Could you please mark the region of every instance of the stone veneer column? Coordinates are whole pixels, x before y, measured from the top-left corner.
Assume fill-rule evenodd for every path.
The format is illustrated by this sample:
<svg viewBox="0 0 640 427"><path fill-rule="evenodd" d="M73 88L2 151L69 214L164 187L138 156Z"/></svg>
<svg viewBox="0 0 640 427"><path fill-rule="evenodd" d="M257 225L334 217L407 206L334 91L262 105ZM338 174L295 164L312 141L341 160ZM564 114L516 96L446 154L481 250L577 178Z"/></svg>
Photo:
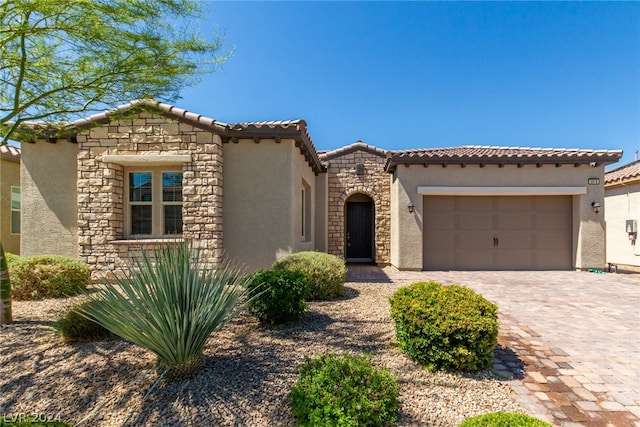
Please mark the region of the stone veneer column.
<svg viewBox="0 0 640 427"><path fill-rule="evenodd" d="M192 162L183 164L183 238L194 241L203 251L204 260L211 268L219 265L222 255L222 146L220 138L208 130L172 120L160 114L144 111L127 118L116 119L105 125L98 125L77 135L78 149L78 229L79 257L90 265L93 278L108 275L122 268L127 258L142 248L160 244L158 240L125 240L124 233L125 202L124 197L124 165L102 162L102 155L191 155Z"/></svg>
<svg viewBox="0 0 640 427"><path fill-rule="evenodd" d="M329 195L328 208L328 252L341 257L345 257L345 207L346 201L351 195L360 193L369 196L374 201L375 219L375 261L380 265L390 264L390 175L384 171L385 157L362 150L358 150L329 159L328 178ZM364 175L357 175L355 169L357 164L364 164Z"/></svg>

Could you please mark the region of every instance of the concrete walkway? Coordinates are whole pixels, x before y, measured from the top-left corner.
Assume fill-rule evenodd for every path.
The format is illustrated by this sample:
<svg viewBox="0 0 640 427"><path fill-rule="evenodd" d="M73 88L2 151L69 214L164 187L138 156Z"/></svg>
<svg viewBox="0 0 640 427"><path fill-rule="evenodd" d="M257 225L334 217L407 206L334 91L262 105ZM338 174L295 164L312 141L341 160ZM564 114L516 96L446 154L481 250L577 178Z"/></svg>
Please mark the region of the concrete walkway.
<svg viewBox="0 0 640 427"><path fill-rule="evenodd" d="M498 305L501 326L499 342L504 348L496 353L502 360L497 360L493 369L511 371L515 379L511 382L517 399L533 414L558 426L629 426L640 427L640 274L602 274L568 271L523 272L513 271L452 272L448 271L418 272L399 272L389 268L381 269L371 266L350 266L347 281L408 282L423 280L434 280L444 284L458 283L468 286Z"/></svg>

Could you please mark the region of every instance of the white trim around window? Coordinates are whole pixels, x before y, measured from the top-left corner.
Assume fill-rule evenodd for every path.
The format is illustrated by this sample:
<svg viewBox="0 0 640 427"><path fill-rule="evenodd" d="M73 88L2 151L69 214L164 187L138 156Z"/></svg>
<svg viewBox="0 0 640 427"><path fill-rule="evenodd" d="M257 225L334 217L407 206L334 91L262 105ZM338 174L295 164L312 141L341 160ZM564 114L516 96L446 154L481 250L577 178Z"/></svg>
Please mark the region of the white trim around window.
<svg viewBox="0 0 640 427"><path fill-rule="evenodd" d="M124 171L125 179L124 203L125 207L125 225L124 236L128 239L140 239L178 237L182 236L182 208L183 204L182 195L183 172L181 167L171 166L137 167L126 167Z"/></svg>
<svg viewBox="0 0 640 427"><path fill-rule="evenodd" d="M11 186L10 191L11 191L10 228L10 234L15 235L19 235L21 231L21 188L17 186Z"/></svg>

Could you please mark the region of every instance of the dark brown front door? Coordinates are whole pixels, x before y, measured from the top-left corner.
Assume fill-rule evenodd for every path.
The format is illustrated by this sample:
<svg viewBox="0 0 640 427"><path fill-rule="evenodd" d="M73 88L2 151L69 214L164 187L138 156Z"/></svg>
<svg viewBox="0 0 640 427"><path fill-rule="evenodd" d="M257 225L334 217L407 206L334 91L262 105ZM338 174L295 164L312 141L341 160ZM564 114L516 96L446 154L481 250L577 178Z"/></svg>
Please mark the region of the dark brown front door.
<svg viewBox="0 0 640 427"><path fill-rule="evenodd" d="M347 261L358 262L368 262L373 261L373 202L346 202L346 255Z"/></svg>

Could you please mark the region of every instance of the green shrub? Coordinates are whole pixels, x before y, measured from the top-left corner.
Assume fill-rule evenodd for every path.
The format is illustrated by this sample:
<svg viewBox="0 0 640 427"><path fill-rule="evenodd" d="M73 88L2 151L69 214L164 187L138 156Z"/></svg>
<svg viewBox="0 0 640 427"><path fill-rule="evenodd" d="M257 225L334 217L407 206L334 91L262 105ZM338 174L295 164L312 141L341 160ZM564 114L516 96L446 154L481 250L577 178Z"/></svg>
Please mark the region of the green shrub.
<svg viewBox="0 0 640 427"><path fill-rule="evenodd" d="M397 398L400 390L395 378L388 370L377 368L371 364L370 358L346 353L340 357L334 354L327 354L312 358L305 357L305 361L299 369L299 376L288 397L293 413L300 425L315 426L363 426L395 424L398 410Z"/></svg>
<svg viewBox="0 0 640 427"><path fill-rule="evenodd" d="M491 367L498 333L497 306L472 290L458 285L444 286L435 282L419 282L400 289L390 298L391 308L391 316L395 322L396 335L401 349L418 362L424 365L430 370L477 371Z"/></svg>
<svg viewBox="0 0 640 427"><path fill-rule="evenodd" d="M12 264L12 263L19 262L19 261L21 257L18 255L11 253L5 253L6 260L9 267L10 269Z"/></svg>
<svg viewBox="0 0 640 427"><path fill-rule="evenodd" d="M61 336L64 342L82 342L100 340L109 336L110 332L101 325L81 314L91 302L88 301L68 311L67 314L57 321L54 326L56 330Z"/></svg>
<svg viewBox="0 0 640 427"><path fill-rule="evenodd" d="M251 277L242 275L239 271L225 264L211 270L202 260L206 258L190 242L160 247L152 250L143 249L140 256L132 259L129 263L126 274L114 276L113 282L105 281L98 287L97 292L90 296L92 303L84 307L83 313L91 317L113 333L154 353L157 358L157 368L163 378L180 379L192 376L202 367L204 362L203 349L210 335L238 314L244 306L236 303L244 297L247 285Z"/></svg>
<svg viewBox="0 0 640 427"><path fill-rule="evenodd" d="M281 270L300 271L308 278L309 290L308 299L313 300L325 300L340 296L344 293L344 286L346 271L344 260L337 256L324 253L307 251L308 252L300 252L288 255L275 262L273 266L273 270Z"/></svg>
<svg viewBox="0 0 640 427"><path fill-rule="evenodd" d="M485 414L466 419L466 420L459 424L459 427L552 427L551 425L541 420L523 414L513 413L496 412L496 413Z"/></svg>
<svg viewBox="0 0 640 427"><path fill-rule="evenodd" d="M38 255L29 257L17 257L13 256L9 258L9 273L12 286L13 297L18 300L34 300L46 298L54 298L75 295L83 291L89 282L89 268L87 264L75 258L57 255Z"/></svg>
<svg viewBox="0 0 640 427"><path fill-rule="evenodd" d="M248 287L248 293L249 299L248 306L250 313L258 318L261 323L276 325L294 322L304 317L307 305L305 300L307 293L307 280L302 272L282 270L264 270L255 274L252 281Z"/></svg>

